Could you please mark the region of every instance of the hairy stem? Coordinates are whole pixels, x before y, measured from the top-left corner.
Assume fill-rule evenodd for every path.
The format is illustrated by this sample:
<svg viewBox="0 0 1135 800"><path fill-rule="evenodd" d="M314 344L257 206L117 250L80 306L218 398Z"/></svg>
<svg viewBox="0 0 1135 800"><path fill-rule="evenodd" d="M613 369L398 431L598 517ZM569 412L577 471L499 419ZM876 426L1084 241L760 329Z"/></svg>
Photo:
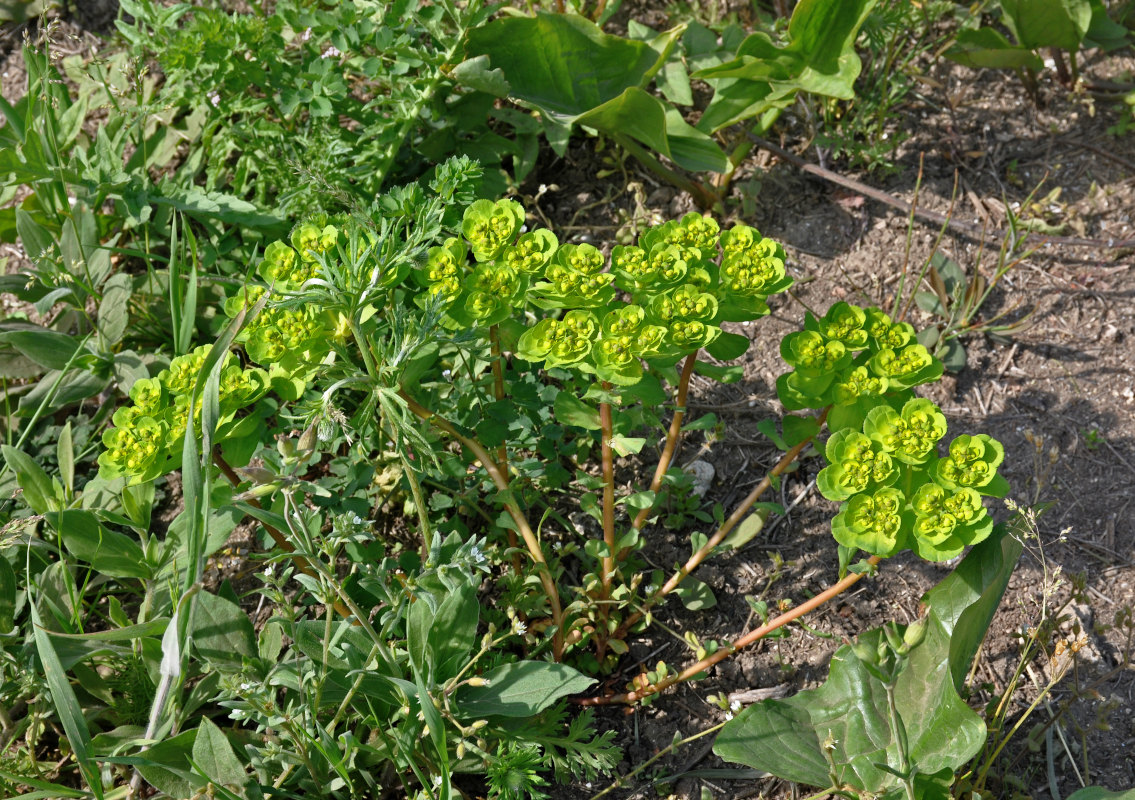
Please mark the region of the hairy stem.
<svg viewBox="0 0 1135 800"><path fill-rule="evenodd" d="M558 592L537 537L523 512L509 490L509 484L501 469L488 452L479 442L461 433L452 423L425 408L402 389L397 392L412 413L458 441L469 450L482 465L495 485L502 492L502 500L506 509L520 533L535 564L550 606L555 633L553 648L557 662L562 657L564 642L563 615Z"/></svg>
<svg viewBox="0 0 1135 800"><path fill-rule="evenodd" d="M800 454L813 440L814 436L799 443L787 451L767 475L734 510L702 548L695 552L679 570L672 575L665 585L645 600L643 606L627 618L613 636L617 638L625 634L635 624L655 605L663 599L681 583L745 517L749 510L770 487L774 479L784 473ZM825 421L829 408L825 408L817 419L821 425Z"/></svg>
<svg viewBox="0 0 1135 800"><path fill-rule="evenodd" d="M676 401L676 409L669 428L666 441L650 486L650 491L656 493L660 490L665 475L671 463L681 436L681 429L684 418L689 385L697 360L697 351L687 356L680 376ZM652 512L655 504L653 502L650 507L640 510L633 520L633 528L641 529Z"/></svg>
<svg viewBox="0 0 1135 800"><path fill-rule="evenodd" d="M823 592L734 641L728 646L686 668L680 673L669 677L655 685L650 685L643 674L639 679L642 688L627 693L605 697L589 698L579 702L583 705L632 704L645 697L660 692L673 685L690 679L745 647L753 643L815 609L853 586L863 577L865 573L852 573ZM868 563L875 566L882 559L878 556L870 556Z"/></svg>

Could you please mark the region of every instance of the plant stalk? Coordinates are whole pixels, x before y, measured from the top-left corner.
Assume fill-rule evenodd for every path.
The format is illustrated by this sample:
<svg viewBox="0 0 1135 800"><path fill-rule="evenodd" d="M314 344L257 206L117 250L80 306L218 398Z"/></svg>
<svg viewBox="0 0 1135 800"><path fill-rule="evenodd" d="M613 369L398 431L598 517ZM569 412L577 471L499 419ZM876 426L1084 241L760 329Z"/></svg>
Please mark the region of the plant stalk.
<svg viewBox="0 0 1135 800"><path fill-rule="evenodd" d="M499 402L505 398L505 391L503 369L503 358L498 325L491 325L489 329L489 333L494 381L494 397ZM501 468L504 479L507 483L510 478L507 448L507 444L502 443L497 451L497 462ZM515 550L520 546L515 532L511 528L507 532L507 538L510 549ZM519 554L513 553L512 560L514 571L519 575L523 569Z"/></svg>
<svg viewBox="0 0 1135 800"><path fill-rule="evenodd" d="M727 646L689 666L680 673L669 677L655 685L648 684L644 673L635 683L641 683L643 688L617 695L589 698L578 702L582 705L589 706L593 705L632 704L643 698L660 692L673 685L690 679L745 647L753 643L815 609L855 585L866 573L852 573L823 592L737 639ZM873 566L882 561L880 556L871 556L867 562Z"/></svg>
<svg viewBox="0 0 1135 800"><path fill-rule="evenodd" d="M735 509L703 547L693 554L682 567L669 579L665 585L644 601L642 607L627 617L611 638L621 638L655 605L663 599L681 583L745 517L749 510L770 487L774 479L784 473L800 454L813 441L814 436L806 439L788 450L766 476ZM823 409L817 421L823 425L830 407Z"/></svg>
<svg viewBox="0 0 1135 800"><path fill-rule="evenodd" d="M239 486L242 480L222 456L218 445L212 450L213 462L221 471L234 487ZM260 520L261 525L281 550L294 554L295 548L287 538L276 528ZM317 573L312 569L306 558L298 555L293 555L291 559L299 572L313 578L317 577ZM345 618L350 618L352 614L346 606L339 602L334 602L334 609ZM263 509L257 498L252 497L247 500L248 504L258 509Z"/></svg>
<svg viewBox="0 0 1135 800"><path fill-rule="evenodd" d="M526 517L509 490L509 484L499 466L479 442L462 434L452 423L427 409L400 388L398 394L412 413L455 439L472 452L476 460L480 461L493 482L501 492L505 507L524 540L531 557L536 564L538 573L549 602L555 633L553 647L555 658L558 662L563 655L564 639L563 616L559 595L538 539Z"/></svg>
<svg viewBox="0 0 1135 800"><path fill-rule="evenodd" d="M611 587L616 567L615 501L614 490L614 460L611 442L613 435L612 409L609 403L604 402L599 404L599 411L601 430L601 451L603 488L602 513L603 536L605 547L605 552L601 560L601 587L599 617L599 658L605 648L609 611L608 602L611 596ZM610 390L610 384L603 382L603 389Z"/></svg>
<svg viewBox="0 0 1135 800"><path fill-rule="evenodd" d="M667 438L650 486L650 491L657 493L661 488L664 477L671 463L681 436L681 430L684 419L689 384L696 365L697 351L687 356L679 380L675 411L668 431ZM650 507L640 510L633 520L633 528L641 529L657 504L653 502Z"/></svg>

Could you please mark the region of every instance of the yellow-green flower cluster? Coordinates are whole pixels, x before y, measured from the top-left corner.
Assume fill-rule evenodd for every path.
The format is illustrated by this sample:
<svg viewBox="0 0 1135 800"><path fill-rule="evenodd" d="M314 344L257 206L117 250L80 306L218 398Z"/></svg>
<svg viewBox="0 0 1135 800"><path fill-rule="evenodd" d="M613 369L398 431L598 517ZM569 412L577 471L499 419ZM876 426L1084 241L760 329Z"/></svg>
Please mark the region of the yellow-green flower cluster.
<svg viewBox="0 0 1135 800"><path fill-rule="evenodd" d="M270 366L282 360L299 363L314 361L319 354L326 351L331 325L326 315L318 309L310 307L295 309L268 305L242 328L236 339L244 345L251 360L261 365ZM244 287L225 303L225 312L234 317L241 309L254 305L267 290L259 286Z"/></svg>
<svg viewBox="0 0 1135 800"><path fill-rule="evenodd" d="M804 330L786 336L781 343L781 355L794 370L779 377L777 386L780 399L789 410L835 406L828 423L834 428L860 425L867 411L881 396L935 380L942 375L942 365L915 338L913 328L908 324L895 322L878 308L865 309L843 302L833 305L821 319L807 313Z"/></svg>
<svg viewBox="0 0 1135 800"><path fill-rule="evenodd" d="M176 468L188 420L190 400L211 350L210 344L173 359L156 378L140 379L133 384L130 394L131 403L116 410L113 416L114 427L105 432L103 437L104 451L99 458L100 472L105 479L126 476L131 484L147 481ZM256 401L267 390L267 377L262 369L242 369L233 353L227 353L221 370L218 393L222 421L232 418L238 410ZM201 401L194 405L196 427L200 430Z"/></svg>
<svg viewBox="0 0 1135 800"><path fill-rule="evenodd" d="M817 477L817 487L826 498L844 502L832 524L833 534L839 543L885 557L909 547L925 559L938 561L952 558L989 535L993 523L983 507L980 494L1003 496L1008 486L995 472L1003 454L1000 444L986 435L957 437L944 458L936 457L937 444L946 433L946 421L939 408L927 399L913 398L897 408L882 401L864 419L862 432L844 428L833 434L824 449L828 464Z"/></svg>

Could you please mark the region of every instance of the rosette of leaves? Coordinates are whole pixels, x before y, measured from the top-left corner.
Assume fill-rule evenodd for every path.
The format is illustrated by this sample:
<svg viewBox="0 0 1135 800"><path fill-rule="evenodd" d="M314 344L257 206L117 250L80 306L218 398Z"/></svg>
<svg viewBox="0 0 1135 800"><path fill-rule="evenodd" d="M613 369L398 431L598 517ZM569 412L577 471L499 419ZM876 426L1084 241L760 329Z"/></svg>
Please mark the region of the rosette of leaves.
<svg viewBox="0 0 1135 800"><path fill-rule="evenodd" d="M894 321L878 308L862 308L841 301L832 306L821 319L806 313L804 330L785 337L781 345L782 358L795 369L780 376L777 382L778 395L787 410L832 406L827 423L832 430L861 428L867 414L887 397L893 404L900 404L912 396L908 389L939 379L944 367L916 339L913 327L906 323Z"/></svg>
<svg viewBox="0 0 1135 800"><path fill-rule="evenodd" d="M116 410L112 418L114 426L103 434L104 451L99 455L100 476L108 480L125 476L131 485L152 480L179 467L182 449L182 439L188 424L190 401L199 375L212 346L204 345L187 354L177 357L157 377L137 380L130 391L131 403ZM234 354L228 353L221 371L219 385L220 415L217 440L256 445L261 418L255 414L237 418L238 412L257 401L268 390L268 377L264 370L257 368L242 368ZM199 432L201 405L196 402L194 423Z"/></svg>

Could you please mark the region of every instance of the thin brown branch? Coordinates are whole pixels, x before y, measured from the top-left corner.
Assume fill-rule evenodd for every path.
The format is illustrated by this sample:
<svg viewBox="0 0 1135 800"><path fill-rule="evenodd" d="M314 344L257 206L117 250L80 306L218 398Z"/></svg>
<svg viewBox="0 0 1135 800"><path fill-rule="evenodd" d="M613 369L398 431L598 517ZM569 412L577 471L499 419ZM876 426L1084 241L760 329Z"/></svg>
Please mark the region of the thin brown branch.
<svg viewBox="0 0 1135 800"><path fill-rule="evenodd" d="M675 411L668 431L667 438L650 486L650 491L657 494L661 487L665 475L671 463L681 436L681 430L687 405L687 397L690 380L696 366L697 352L687 355L679 380ZM633 523L634 528L641 529L652 512L655 502L646 508L641 509L635 517Z"/></svg>
<svg viewBox="0 0 1135 800"><path fill-rule="evenodd" d="M612 634L612 638L622 638L648 611L676 588L725 538L745 517L751 508L770 487L775 479L785 472L801 453L813 440L814 436L808 438L789 449L772 469L739 505L702 547L692 555L682 567L672 575L665 585L644 601L642 607L627 617L616 632ZM830 407L823 409L817 420L821 426L824 422Z"/></svg>
<svg viewBox="0 0 1135 800"><path fill-rule="evenodd" d="M579 701L580 705L632 704L650 695L660 692L673 685L690 679L738 651L817 608L856 584L866 573L851 573L824 591L798 606L782 614L732 642L728 647L723 648L656 684L650 684L644 673L635 681L641 688L622 694L605 697L594 697ZM874 566L882 559L878 556L871 556L867 563Z"/></svg>

